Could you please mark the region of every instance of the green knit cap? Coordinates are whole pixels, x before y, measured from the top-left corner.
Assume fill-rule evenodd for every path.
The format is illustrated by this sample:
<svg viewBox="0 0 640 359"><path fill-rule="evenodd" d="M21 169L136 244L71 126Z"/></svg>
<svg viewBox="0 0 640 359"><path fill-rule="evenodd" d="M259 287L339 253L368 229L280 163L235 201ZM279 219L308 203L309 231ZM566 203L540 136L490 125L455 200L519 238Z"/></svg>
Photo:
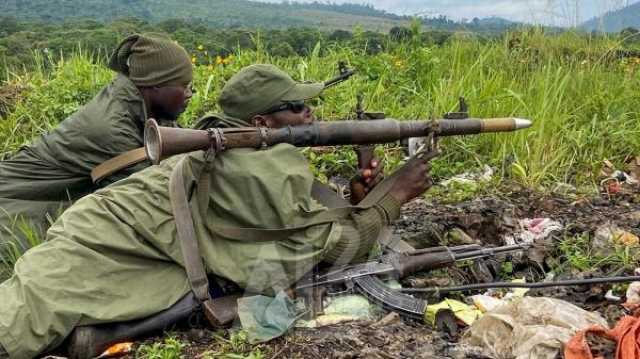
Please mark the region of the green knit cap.
<svg viewBox="0 0 640 359"><path fill-rule="evenodd" d="M317 96L324 88L324 83L297 83L289 75L273 65L267 64L256 64L244 68L228 80L221 92L218 101L225 115L246 122L254 116L263 112L282 102L305 100Z"/></svg>
<svg viewBox="0 0 640 359"><path fill-rule="evenodd" d="M113 70L128 76L136 86L154 86L185 85L191 82L193 78L193 70L189 56L185 49L169 38L161 34L152 34L135 34L128 37L121 42L115 50L111 57L108 66Z"/></svg>

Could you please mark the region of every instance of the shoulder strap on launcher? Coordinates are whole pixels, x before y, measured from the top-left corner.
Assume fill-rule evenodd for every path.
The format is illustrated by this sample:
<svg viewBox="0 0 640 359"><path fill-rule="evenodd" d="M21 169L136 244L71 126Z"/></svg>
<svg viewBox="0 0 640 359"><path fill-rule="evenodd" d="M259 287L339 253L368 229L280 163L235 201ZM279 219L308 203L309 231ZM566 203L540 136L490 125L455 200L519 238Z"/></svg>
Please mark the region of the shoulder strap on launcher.
<svg viewBox="0 0 640 359"><path fill-rule="evenodd" d="M108 160L95 167L91 172L91 176L93 183L97 183L101 180L123 169L134 165L146 160L147 158L144 147L140 147L123 153Z"/></svg>
<svg viewBox="0 0 640 359"><path fill-rule="evenodd" d="M200 256L192 217L187 196L183 173L183 169L186 157L183 157L171 173L169 188L171 203L177 229L177 233L184 259L186 272L193 292L198 300L202 305L204 313L208 321L215 327L221 327L229 325L237 316L237 300L240 295L233 295L212 299L209 292L209 284L202 260ZM209 175L206 170L204 176Z"/></svg>

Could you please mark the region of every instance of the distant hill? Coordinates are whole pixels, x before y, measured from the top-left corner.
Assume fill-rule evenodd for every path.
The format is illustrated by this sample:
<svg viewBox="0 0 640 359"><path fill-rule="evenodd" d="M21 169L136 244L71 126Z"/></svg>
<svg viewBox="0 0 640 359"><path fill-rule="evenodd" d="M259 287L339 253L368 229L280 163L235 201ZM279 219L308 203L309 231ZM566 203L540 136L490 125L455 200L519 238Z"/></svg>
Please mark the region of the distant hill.
<svg viewBox="0 0 640 359"><path fill-rule="evenodd" d="M157 22L169 19L195 20L215 28L268 28L313 27L329 30L340 29L350 29L359 24L366 30L387 32L391 27L404 25L408 22L407 18L376 9L369 5L345 4L328 4L318 3L304 4L292 2L280 4L255 2L244 0L65 0L0 0L0 14L23 20L33 20L58 22L75 18L90 18L101 21L109 21L117 18L134 17L151 22Z"/></svg>
<svg viewBox="0 0 640 359"><path fill-rule="evenodd" d="M600 17L594 18L584 23L581 27L587 31L591 31L618 32L629 27L640 28L640 2L628 6L616 11L607 13Z"/></svg>
<svg viewBox="0 0 640 359"><path fill-rule="evenodd" d="M23 20L42 21L56 23L77 19L90 19L106 22L121 18L137 18L153 24L167 20L182 20L204 24L211 28L281 29L295 27L305 27L326 30L353 30L354 26L359 25L365 30L387 32L394 27L408 25L410 18L379 10L370 5L350 4L338 4L325 2L299 3L292 1L281 3L267 3L244 0L0 0L0 17L9 17ZM422 18L425 28L436 30L459 30L499 32L519 25L501 18L476 19L463 24L442 16L435 18Z"/></svg>

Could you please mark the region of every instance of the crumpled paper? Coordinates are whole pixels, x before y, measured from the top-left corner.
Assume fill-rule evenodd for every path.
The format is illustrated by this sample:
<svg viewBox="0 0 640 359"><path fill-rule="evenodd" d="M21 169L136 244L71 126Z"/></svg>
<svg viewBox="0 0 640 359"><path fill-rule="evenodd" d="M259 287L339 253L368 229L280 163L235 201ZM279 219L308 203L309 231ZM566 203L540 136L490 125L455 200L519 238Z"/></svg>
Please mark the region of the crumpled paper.
<svg viewBox="0 0 640 359"><path fill-rule="evenodd" d="M505 236L505 245L524 244L532 244L539 240L544 239L549 236L553 232L562 230L563 226L560 222L547 218L535 218L531 219L524 219L517 221L522 231L509 235Z"/></svg>
<svg viewBox="0 0 640 359"><path fill-rule="evenodd" d="M532 260L538 263L543 263L545 258L549 240L552 233L557 231L561 231L564 227L560 222L547 218L535 218L531 219L522 219L517 222L520 230L514 233L503 236L505 245L528 244L533 246L527 252L527 257ZM518 258L518 254L513 255Z"/></svg>
<svg viewBox="0 0 640 359"><path fill-rule="evenodd" d="M330 301L323 310L323 314L309 321L300 321L297 325L302 327L315 328L342 323L346 322L362 320L369 320L373 318L372 311L372 306L366 297L356 294L351 295L343 295L331 298Z"/></svg>
<svg viewBox="0 0 640 359"><path fill-rule="evenodd" d="M607 326L606 320L597 313L586 311L572 304L555 298L535 297L523 297L498 307L494 310L486 313L471 326L462 341L464 344L482 347L485 355L497 358L536 359L554 359L561 351L564 345L577 331L593 325Z"/></svg>

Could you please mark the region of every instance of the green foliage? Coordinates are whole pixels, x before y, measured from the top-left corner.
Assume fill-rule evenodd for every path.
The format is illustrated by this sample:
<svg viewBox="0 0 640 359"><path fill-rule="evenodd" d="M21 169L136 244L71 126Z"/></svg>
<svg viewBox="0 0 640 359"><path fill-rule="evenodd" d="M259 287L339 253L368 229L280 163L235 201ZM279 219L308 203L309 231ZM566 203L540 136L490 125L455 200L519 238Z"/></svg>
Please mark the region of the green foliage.
<svg viewBox="0 0 640 359"><path fill-rule="evenodd" d="M332 148L325 150L310 149L304 149L303 152L306 155L310 162L310 168L316 177L325 182L332 177L336 175L342 175L346 177L350 177L355 174L356 168L356 159L355 152L350 148Z"/></svg>
<svg viewBox="0 0 640 359"><path fill-rule="evenodd" d="M454 181L456 180L450 182L445 186L436 185L427 192L427 197L443 203L457 203L473 199L493 188L495 188L495 181L472 181L468 182L464 181Z"/></svg>
<svg viewBox="0 0 640 359"><path fill-rule="evenodd" d="M259 346L253 346L248 342L247 333L241 330L239 331L231 331L228 339L221 336L215 336L217 343L216 350L212 350L206 351L199 356L205 359L262 359L266 357Z"/></svg>
<svg viewBox="0 0 640 359"><path fill-rule="evenodd" d="M348 28L355 22L363 23L370 29L387 29L403 20L403 17L377 10L368 5L315 3L311 4L295 3L276 4L272 3L263 3L244 0L225 1L221 0L195 0L187 2L172 0L116 0L112 1L94 0L23 0L0 2L0 10L3 15L26 19L56 22L72 19L90 18L105 21L132 16L152 22L158 22L174 18L185 19L190 22L199 22L211 27L238 28L283 28L305 26L329 28Z"/></svg>
<svg viewBox="0 0 640 359"><path fill-rule="evenodd" d="M577 235L565 237L560 243L558 247L559 252L558 265L554 270L558 272L567 272L574 271L585 272L600 269L608 273L621 270L632 271L637 265L638 260L640 260L640 253L639 248L631 246L626 246L622 245L611 248L611 253L606 255L598 252L594 247L591 236L587 233L583 233Z"/></svg>
<svg viewBox="0 0 640 359"><path fill-rule="evenodd" d="M187 2L172 0L117 0L106 2L102 0L23 0L0 2L0 11L4 16L22 19L44 21L51 23L66 21L109 21L125 17L136 17L152 23L184 21L212 28L248 28L279 29L295 27L312 27L326 30L351 29L355 23L370 31L387 32L393 27L406 25L410 18L379 10L370 5L363 5L351 3L341 4L317 1L312 3L296 2L270 3L242 0L227 1L219 0L195 0ZM469 22L457 22L443 16L433 18L423 17L415 20L425 24L429 29L499 32L519 25L501 18L475 19ZM8 24L13 28L18 27L14 24Z"/></svg>
<svg viewBox="0 0 640 359"><path fill-rule="evenodd" d="M100 88L112 78L113 73L99 63L93 63L89 55L78 49L67 58L63 57L56 62L46 59L36 57L34 61L41 64L38 70L20 75L14 75L13 80L23 83L27 89L22 100L18 102L12 112L0 122L0 153L4 154L14 151L40 134L46 132L57 125L62 120L73 113L83 104L87 102L97 93ZM45 71L43 67L51 67L51 72Z"/></svg>
<svg viewBox="0 0 640 359"><path fill-rule="evenodd" d="M0 34L6 34L0 38L0 78L6 77L6 71L18 71L31 70L44 63L36 61L43 57L47 58L46 67L80 48L95 60L103 60L112 50L121 38L136 32L160 32L169 34L187 49L200 65L208 58L225 57L241 49L259 50L259 44L273 56L286 57L297 55L309 55L319 41L329 45L341 43L353 47L376 44L376 52L385 47L385 36L377 32L367 32L358 43L351 43L353 38L351 32L343 30L337 30L332 33L308 27L299 27L294 32L276 29L264 30L223 29L209 27L198 21L191 22L180 19L168 19L155 24L133 18L123 18L105 24L86 20L71 20L57 24L38 22L17 22L14 18L0 18Z"/></svg>
<svg viewBox="0 0 640 359"><path fill-rule="evenodd" d="M184 358L183 351L187 345L187 344L181 341L177 337L169 335L162 342L158 342L151 344L144 344L139 347L136 352L136 357L146 359L179 359Z"/></svg>
<svg viewBox="0 0 640 359"><path fill-rule="evenodd" d="M21 256L29 249L42 243L44 240L40 232L35 229L30 223L18 218L10 228L3 228L3 235L5 236L0 244L0 282L10 277L13 272L14 265Z"/></svg>
<svg viewBox="0 0 640 359"><path fill-rule="evenodd" d="M52 15L75 1L66 0L64 6L57 6L51 1L41 5L39 0L31 0L38 7L28 8L0 3L0 11L7 8L0 17L0 69L34 68L33 52L43 52L57 60L61 54L70 52L79 46L98 59L110 52L119 39L136 32L161 32L169 34L199 58L201 54L195 51L203 46L210 56L225 56L239 49L257 49L253 40L261 29L264 47L274 56L286 57L294 55L307 55L320 40L326 44L341 44L356 49L366 49L369 55L383 51L391 44L406 42L443 45L451 36L452 32L459 30L481 32L484 36L492 37L516 25L511 23L499 25L480 23L462 24L442 17L433 19L419 18L412 19L382 12L367 6L344 4L265 4L242 1L227 2L217 7L207 5L204 9L179 16L185 5L180 3L177 10L168 12L163 15L154 10L155 17L136 14L137 4L146 7L162 6L162 2L145 4L141 1L109 4L109 11L103 10L104 2L94 6L77 5L79 11L67 12L59 16ZM355 24L361 29L356 39L352 31ZM195 17L209 12L213 10L216 16ZM167 9L177 5L165 0ZM203 5L196 2L187 5L196 7ZM113 12L119 5L125 8ZM429 30L421 33L421 26ZM78 16L87 13L85 19ZM0 80L5 76L3 69Z"/></svg>
<svg viewBox="0 0 640 359"><path fill-rule="evenodd" d="M403 119L428 119L456 109L458 96L465 95L474 117L518 116L533 119L533 128L515 133L448 138L442 141L443 155L432 162L436 178L448 177L488 163L498 169L498 177L511 178L525 184L534 186L562 182L580 185L593 183L602 159L621 162L628 156L640 153L638 110L640 106L640 96L636 90L640 84L640 63L608 56L610 49L620 46L617 38L594 38L571 33L553 36L534 29L506 34L503 40L481 41L474 38L455 38L443 46L430 46L411 41L392 45L375 55L368 55L370 43L362 38L363 32L355 32L353 42L364 41L363 47L328 45L319 40L302 56L277 57L270 53L262 34L257 34L250 40L258 50L239 50L221 57L211 55L205 45L195 50L196 66L194 85L197 91L181 121L187 126L205 112L219 110L215 101L225 81L242 67L257 62L271 62L283 68L299 80L325 80L335 75L337 62L345 60L358 70L358 74L348 82L326 91L315 106L318 117L330 120L352 117L357 95L363 93L365 106L369 111L383 111L390 117ZM89 99L114 75L85 51L76 51L58 61L37 55L33 61L39 64L36 71L11 74L10 81L26 87L21 99L0 124L0 154L7 155L39 134L49 130ZM309 156L320 172L331 175L352 173L356 157L348 148L309 152ZM402 162L402 153L392 146L378 146L388 167L395 168ZM420 35L420 30L412 29L412 40Z"/></svg>

